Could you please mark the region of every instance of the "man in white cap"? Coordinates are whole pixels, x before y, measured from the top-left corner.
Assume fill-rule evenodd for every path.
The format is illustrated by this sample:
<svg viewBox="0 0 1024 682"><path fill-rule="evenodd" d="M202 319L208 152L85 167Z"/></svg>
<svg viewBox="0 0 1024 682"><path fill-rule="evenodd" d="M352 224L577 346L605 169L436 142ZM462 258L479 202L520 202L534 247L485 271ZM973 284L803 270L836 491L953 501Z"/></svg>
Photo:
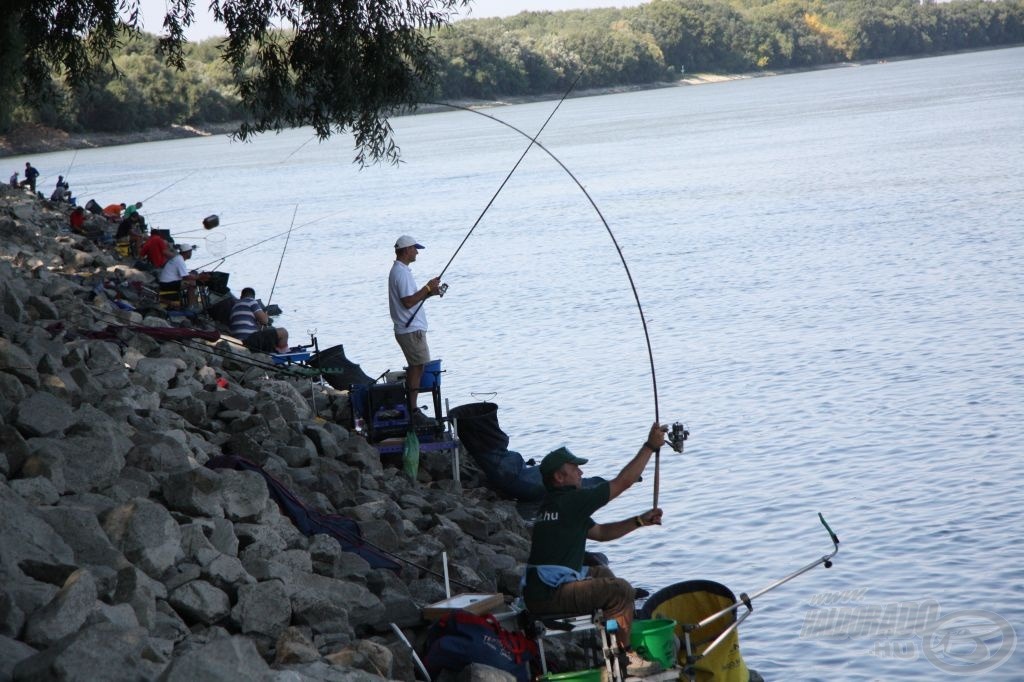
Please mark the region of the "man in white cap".
<svg viewBox="0 0 1024 682"><path fill-rule="evenodd" d="M158 276L161 299L165 302L173 305L182 301L182 293L186 302L189 307L195 307L198 301L196 286L197 275L189 271L184 261L190 258L195 246L188 244L177 245L177 253L165 263Z"/></svg>
<svg viewBox="0 0 1024 682"><path fill-rule="evenodd" d="M404 354L408 365L406 372L407 395L411 421L422 421L427 418L417 409L416 400L425 364L431 360L426 337L427 327L426 313L421 308L422 301L440 292L440 277L433 278L422 288L417 287L409 265L416 260L418 250L425 248L411 236L403 235L395 243L396 258L389 275L389 306L396 339Z"/></svg>

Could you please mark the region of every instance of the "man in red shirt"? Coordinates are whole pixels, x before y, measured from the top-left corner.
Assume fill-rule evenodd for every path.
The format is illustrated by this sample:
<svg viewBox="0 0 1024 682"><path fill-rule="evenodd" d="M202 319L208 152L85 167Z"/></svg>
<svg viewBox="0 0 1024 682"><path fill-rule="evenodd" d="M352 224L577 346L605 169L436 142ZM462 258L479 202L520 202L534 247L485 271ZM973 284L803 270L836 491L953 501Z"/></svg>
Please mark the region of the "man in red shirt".
<svg viewBox="0 0 1024 682"><path fill-rule="evenodd" d="M139 254L140 258L147 260L157 269L162 268L173 254L172 250L166 241L161 237L154 233L145 241L140 249Z"/></svg>

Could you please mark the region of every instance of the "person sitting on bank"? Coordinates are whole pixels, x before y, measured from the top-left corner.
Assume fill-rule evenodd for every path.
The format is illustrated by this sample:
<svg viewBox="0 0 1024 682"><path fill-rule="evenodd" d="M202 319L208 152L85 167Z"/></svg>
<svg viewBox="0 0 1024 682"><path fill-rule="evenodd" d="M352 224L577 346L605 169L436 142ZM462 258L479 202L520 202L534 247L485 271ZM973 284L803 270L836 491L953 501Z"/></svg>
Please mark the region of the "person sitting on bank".
<svg viewBox="0 0 1024 682"><path fill-rule="evenodd" d="M565 446L546 455L539 466L546 492L533 527L530 552L524 579L523 597L528 610L535 616L571 613L582 615L601 609L607 618L616 620L621 666L632 675L656 672L630 648L635 590L629 582L617 577L605 566L583 566L587 539L602 542L618 539L641 527L661 524L663 511L656 507L636 516L610 523L596 523L590 515L620 495L638 480L652 456L665 442L664 428L656 423L651 427L644 445L614 479L583 489L581 465L589 461L575 456Z"/></svg>
<svg viewBox="0 0 1024 682"><path fill-rule="evenodd" d="M144 269L162 269L167 262L176 254L173 248L158 234L154 230L139 249L140 265L144 265Z"/></svg>
<svg viewBox="0 0 1024 682"><path fill-rule="evenodd" d="M138 257L143 239L142 231L140 226L142 223L141 216L137 212L130 215L126 214L119 224L115 237L115 242L119 244L126 244L128 253L134 258Z"/></svg>
<svg viewBox="0 0 1024 682"><path fill-rule="evenodd" d="M248 349L255 352L286 352L289 348L287 329L272 327L269 316L256 298L254 288L246 287L241 290L241 296L232 309L230 316L230 333L240 339Z"/></svg>
<svg viewBox="0 0 1024 682"><path fill-rule="evenodd" d="M102 211L103 215L112 221L120 221L122 217L122 213L126 208L126 203L112 203L103 208Z"/></svg>
<svg viewBox="0 0 1024 682"><path fill-rule="evenodd" d="M20 186L19 179L19 172L15 170L12 174L9 179L9 184L12 188L16 188Z"/></svg>
<svg viewBox="0 0 1024 682"><path fill-rule="evenodd" d="M184 244L178 247L178 253L166 262L158 275L160 298L167 303L173 306L179 306L183 299L188 307L193 308L198 305L197 282L199 278L194 272L190 272L185 263L190 257L196 246Z"/></svg>
<svg viewBox="0 0 1024 682"><path fill-rule="evenodd" d="M69 216L69 228L73 233L85 236L86 235L85 226L85 219L86 217L84 208L80 207L76 207L71 212Z"/></svg>

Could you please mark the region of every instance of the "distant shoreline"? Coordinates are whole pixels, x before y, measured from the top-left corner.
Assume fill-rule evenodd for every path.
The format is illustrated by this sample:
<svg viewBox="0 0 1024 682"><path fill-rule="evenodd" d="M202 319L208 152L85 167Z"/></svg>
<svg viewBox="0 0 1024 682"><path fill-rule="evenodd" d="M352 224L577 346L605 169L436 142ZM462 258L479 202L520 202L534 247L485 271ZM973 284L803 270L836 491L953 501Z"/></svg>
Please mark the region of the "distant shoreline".
<svg viewBox="0 0 1024 682"><path fill-rule="evenodd" d="M23 126L6 135L0 135L0 158L82 149L88 149L168 140L231 134L237 129L239 121L201 126L175 125L126 133L72 133L36 124ZM575 92L570 97L584 97L642 91L663 88L705 84L813 70L858 65L853 63L845 62L809 68L738 74L692 74L674 82L662 82L588 89ZM473 108L490 108L557 99L559 95L548 93L540 95L509 97L496 100L454 100L453 104ZM414 114L439 112L447 108L441 105L425 104L418 107Z"/></svg>
<svg viewBox="0 0 1024 682"><path fill-rule="evenodd" d="M0 159L10 157L70 150L85 149L217 135L231 135L239 125L238 121L201 126L175 125L127 133L72 133L36 124L23 126L6 135L0 135ZM866 60L825 64L807 67L729 74L698 73L685 76L677 81L595 88L577 91L571 97L584 97L644 91L663 88L708 84L821 70L864 66L905 60L943 56L950 53L891 58L883 60ZM472 108L489 108L557 99L557 94L549 93L541 95L509 97L498 100L455 100L452 104ZM425 104L418 107L413 115L448 110L442 105ZM1018 47L1017 44L961 51L967 52Z"/></svg>

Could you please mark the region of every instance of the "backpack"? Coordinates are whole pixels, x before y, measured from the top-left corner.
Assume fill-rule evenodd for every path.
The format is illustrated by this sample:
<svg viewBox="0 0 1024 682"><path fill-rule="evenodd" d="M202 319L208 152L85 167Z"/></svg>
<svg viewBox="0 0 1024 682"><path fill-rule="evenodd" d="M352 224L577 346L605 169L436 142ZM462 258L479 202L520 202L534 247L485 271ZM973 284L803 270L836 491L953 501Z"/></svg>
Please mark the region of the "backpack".
<svg viewBox="0 0 1024 682"><path fill-rule="evenodd" d="M504 629L493 615L477 615L465 610L457 610L444 615L428 629L424 645L423 662L433 680L444 670L458 672L471 663L479 663L511 673L520 682L528 682L531 678L530 663L538 659L537 644L521 633Z"/></svg>

